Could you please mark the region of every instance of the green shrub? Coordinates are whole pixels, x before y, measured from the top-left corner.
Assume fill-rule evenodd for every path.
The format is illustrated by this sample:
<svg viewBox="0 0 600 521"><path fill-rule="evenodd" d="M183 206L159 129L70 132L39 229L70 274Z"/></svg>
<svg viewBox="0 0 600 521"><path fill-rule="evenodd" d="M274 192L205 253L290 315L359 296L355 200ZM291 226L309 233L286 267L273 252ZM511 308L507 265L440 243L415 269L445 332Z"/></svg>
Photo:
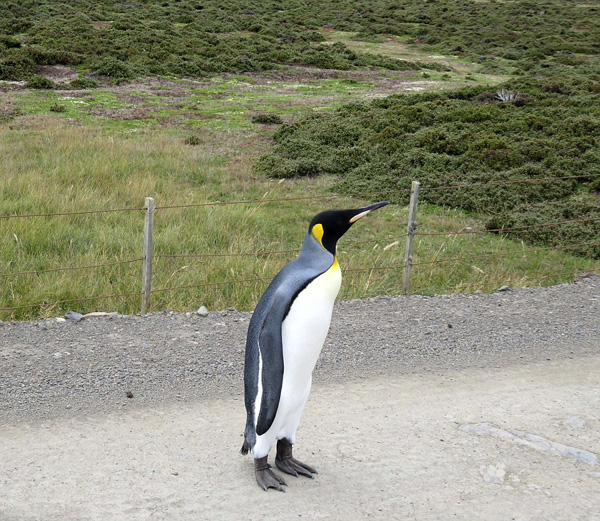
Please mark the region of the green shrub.
<svg viewBox="0 0 600 521"><path fill-rule="evenodd" d="M332 174L341 176L335 188L345 193L406 190L414 179L422 182L422 200L432 204L453 207L479 213L508 215L512 210L537 205L554 205L570 199L574 194L600 186L600 103L597 94L590 94L585 83L572 80L563 83L570 94L546 93L544 82L527 81L511 88L529 102L523 105L498 99L497 91L486 91L480 87L445 93L429 93L407 96L394 96L367 104L349 104L333 112L308 117L291 125L284 125L274 134L275 148L273 153L260 159L255 166L257 171L273 177ZM407 194L391 193L389 199L403 204L407 202Z"/></svg>
<svg viewBox="0 0 600 521"><path fill-rule="evenodd" d="M49 109L51 112L60 113L66 112L67 109L65 105L62 105L57 103L50 106Z"/></svg>
<svg viewBox="0 0 600 521"><path fill-rule="evenodd" d="M29 79L26 83L26 87L32 89L56 89L57 87L55 82L43 76L39 75L35 75Z"/></svg>
<svg viewBox="0 0 600 521"><path fill-rule="evenodd" d="M600 244L598 240L600 236L600 201L589 194L580 194L550 205L543 203L519 206L511 210L492 217L486 223L486 228L492 230L510 228L522 228L517 230L505 232L508 237L517 237L532 244L547 245L563 249L572 254L600 259ZM543 226L549 223L559 223L563 221L572 221L561 225Z"/></svg>
<svg viewBox="0 0 600 521"><path fill-rule="evenodd" d="M193 136L189 136L184 139L184 143L188 145L195 146L199 145L203 143L203 139L200 136L196 135L191 135Z"/></svg>
<svg viewBox="0 0 600 521"><path fill-rule="evenodd" d="M36 64L29 54L23 48L9 48L0 54L0 80L26 80L30 77L35 74Z"/></svg>
<svg viewBox="0 0 600 521"><path fill-rule="evenodd" d="M13 36L2 34L0 34L0 48L8 49L15 48L20 48L22 44L21 43L20 41Z"/></svg>
<svg viewBox="0 0 600 521"><path fill-rule="evenodd" d="M264 113L262 114L257 114L251 118L252 123L273 124L282 124L283 122L280 116L276 114Z"/></svg>
<svg viewBox="0 0 600 521"><path fill-rule="evenodd" d="M110 77L114 79L129 79L133 77L133 72L130 66L117 58L111 57L107 57L100 61L96 66L94 72L97 74Z"/></svg>
<svg viewBox="0 0 600 521"><path fill-rule="evenodd" d="M232 68L237 63L246 70L276 69L282 62L347 69L358 67L381 67L397 70L426 68L449 71L444 64L412 63L350 50L344 46L314 45L324 41L323 27L355 34L358 40L381 41L381 35L398 35L429 53L454 54L479 63L483 72L507 74L516 69L531 76L579 67L593 67L588 57L597 55L600 30L595 2L565 2L550 0L535 8L523 2L465 2L407 0L399 3L386 0L365 3L358 0L310 2L290 0L283 10L278 2L263 2L259 8L246 2L189 1L137 2L60 2L53 0L26 2L0 1L0 59L6 59L6 50L22 47L40 49L35 59L47 63L81 63L89 72L98 66L98 61L110 57L128 65L132 75L142 75L164 67L166 75L182 68L181 59L186 63L201 63L200 73L224 71L235 72ZM129 78L122 68L118 74L106 74L114 78ZM21 75L4 79L23 79L27 76ZM265 47L257 40L271 42Z"/></svg>
<svg viewBox="0 0 600 521"><path fill-rule="evenodd" d="M93 89L98 87L99 85L98 81L88 77L84 76L80 76L69 83L69 87L72 89Z"/></svg>
<svg viewBox="0 0 600 521"><path fill-rule="evenodd" d="M35 63L39 65L52 65L61 64L59 65L77 64L81 62L81 57L65 50L50 50L38 47L30 47L26 50Z"/></svg>

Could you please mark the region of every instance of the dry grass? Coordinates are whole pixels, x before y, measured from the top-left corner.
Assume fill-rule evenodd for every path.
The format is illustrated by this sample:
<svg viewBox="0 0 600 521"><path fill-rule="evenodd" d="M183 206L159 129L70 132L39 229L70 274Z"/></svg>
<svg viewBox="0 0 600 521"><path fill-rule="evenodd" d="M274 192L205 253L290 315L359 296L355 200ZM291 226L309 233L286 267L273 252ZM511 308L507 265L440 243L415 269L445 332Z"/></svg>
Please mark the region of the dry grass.
<svg viewBox="0 0 600 521"><path fill-rule="evenodd" d="M0 187L0 215L143 207L145 196L154 196L157 206L243 200L262 201L253 203L157 209L155 221L155 265L152 309L192 310L204 304L210 309L252 309L273 275L296 254L311 216L328 207L358 207L367 201L348 197L271 202L267 200L328 195L334 180L323 178L280 182L252 175L251 166L255 157L264 151L268 141L258 133L201 131L201 145L191 146L175 134L144 132L114 134L95 128L73 125L58 117L25 117L0 127L3 158L2 181ZM113 213L0 220L0 308L27 306L23 309L0 311L3 320L59 315L70 309L84 312L106 309L135 314L140 308L141 262L80 270L6 276L11 273L113 263L142 257L143 210ZM491 235L448 235L418 238L415 247L415 263L496 252L504 256L474 258L460 262L414 265L412 288L421 293L492 291L503 285L539 285L571 280L580 272L600 270L599 264L556 252L541 251ZM341 298L350 298L400 293L407 209L391 205L360 222L339 243L339 258L345 276ZM423 207L419 216L420 232L450 232L482 226L478 221L459 212ZM247 256L239 253L261 253L281 250L285 252ZM105 295L125 295L102 299L90 298ZM195 255L199 257L163 257L167 255Z"/></svg>

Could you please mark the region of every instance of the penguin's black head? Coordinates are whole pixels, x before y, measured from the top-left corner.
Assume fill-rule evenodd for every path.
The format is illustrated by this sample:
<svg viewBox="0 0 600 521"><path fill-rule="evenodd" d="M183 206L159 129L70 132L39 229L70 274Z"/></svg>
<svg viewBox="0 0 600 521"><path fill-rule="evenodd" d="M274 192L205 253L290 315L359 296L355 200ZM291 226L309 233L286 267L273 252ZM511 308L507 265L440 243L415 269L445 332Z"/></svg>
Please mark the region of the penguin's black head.
<svg viewBox="0 0 600 521"><path fill-rule="evenodd" d="M326 249L335 256L337 242L352 225L361 218L367 215L372 211L389 204L387 201L382 201L358 209L338 210L327 210L316 215L312 220L309 226L309 233Z"/></svg>

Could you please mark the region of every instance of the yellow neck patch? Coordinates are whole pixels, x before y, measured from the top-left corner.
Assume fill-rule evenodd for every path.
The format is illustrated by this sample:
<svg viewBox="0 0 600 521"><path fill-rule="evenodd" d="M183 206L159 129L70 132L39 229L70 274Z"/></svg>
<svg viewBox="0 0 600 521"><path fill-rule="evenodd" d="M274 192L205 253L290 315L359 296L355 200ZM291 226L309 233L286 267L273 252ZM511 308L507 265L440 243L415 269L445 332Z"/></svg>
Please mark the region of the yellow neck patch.
<svg viewBox="0 0 600 521"><path fill-rule="evenodd" d="M332 265L329 269L330 270L340 270L340 267L337 258L337 256L335 256L334 259L334 261Z"/></svg>
<svg viewBox="0 0 600 521"><path fill-rule="evenodd" d="M318 241L321 246L325 249L324 244L323 246L322 239L324 234L324 230L322 224L317 224L313 226L311 231L313 236ZM329 269L338 270L340 269L338 263L337 256L334 256L334 261L332 265Z"/></svg>
<svg viewBox="0 0 600 521"><path fill-rule="evenodd" d="M323 236L324 234L324 230L322 224L317 224L313 226L312 230L312 234L319 243L324 247L322 241Z"/></svg>

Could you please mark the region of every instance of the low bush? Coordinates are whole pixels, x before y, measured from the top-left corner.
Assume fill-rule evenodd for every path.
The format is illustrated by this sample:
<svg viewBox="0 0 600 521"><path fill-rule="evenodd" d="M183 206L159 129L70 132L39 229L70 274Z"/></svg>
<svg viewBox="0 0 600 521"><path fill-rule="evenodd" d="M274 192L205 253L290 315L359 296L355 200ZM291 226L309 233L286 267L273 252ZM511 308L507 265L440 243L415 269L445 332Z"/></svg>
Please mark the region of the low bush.
<svg viewBox="0 0 600 521"><path fill-rule="evenodd" d="M62 105L57 103L50 106L49 109L51 112L60 113L66 112L67 109L65 105Z"/></svg>
<svg viewBox="0 0 600 521"><path fill-rule="evenodd" d="M85 76L81 76L69 82L69 88L74 89L91 89L99 87L99 82L91 78Z"/></svg>
<svg viewBox="0 0 600 521"><path fill-rule="evenodd" d="M600 259L600 201L590 194L579 194L551 204L541 203L516 206L509 212L504 212L488 219L486 223L486 228L492 230L507 228L522 228L512 232L505 232L508 237L515 235L531 244L548 245L562 249L569 253L577 255ZM563 221L568 221L559 226L544 226L548 224Z"/></svg>
<svg viewBox="0 0 600 521"><path fill-rule="evenodd" d="M30 55L23 48L9 48L0 53L0 80L8 80L19 81L26 80L35 74L36 64Z"/></svg>
<svg viewBox="0 0 600 521"><path fill-rule="evenodd" d="M133 72L130 66L124 62L114 57L107 57L98 62L94 69L95 73L102 76L107 76L116 79L128 79L133 77Z"/></svg>
<svg viewBox="0 0 600 521"><path fill-rule="evenodd" d="M196 135L192 135L190 136L189 136L184 139L184 143L188 145L195 146L201 145L203 143L203 139L200 136Z"/></svg>
<svg viewBox="0 0 600 521"><path fill-rule="evenodd" d="M430 93L406 96L395 96L365 104L348 105L332 113L314 115L290 125L283 125L274 135L275 147L273 153L262 158L254 165L257 171L273 177L288 177L325 174L339 175L336 190L347 193L383 191L399 191L389 195L389 199L405 204L409 196L402 191L410 187L412 180L419 180L423 187L421 199L432 204L454 207L473 212L502 215L503 222L529 208L561 208L565 211L538 211L539 220L560 218L565 212L578 210L578 214L600 216L600 206L593 197L585 205L572 199L575 193L588 192L600 186L600 96L594 92L594 83L574 77L564 77L561 92L547 92L547 83L528 80L491 91L481 87L464 89L448 93ZM566 239L557 227L550 227L543 235L534 239L551 245L562 244ZM596 255L597 249L574 249L577 254ZM576 234L596 233L595 228L583 226ZM533 235L520 232L514 235L529 240Z"/></svg>
<svg viewBox="0 0 600 521"><path fill-rule="evenodd" d="M53 81L43 76L39 75L33 75L26 83L26 87L32 89L57 89L57 84Z"/></svg>
<svg viewBox="0 0 600 521"><path fill-rule="evenodd" d="M255 115L251 118L252 123L271 124L282 124L283 122L280 116L276 114L262 113L264 114L259 114Z"/></svg>

